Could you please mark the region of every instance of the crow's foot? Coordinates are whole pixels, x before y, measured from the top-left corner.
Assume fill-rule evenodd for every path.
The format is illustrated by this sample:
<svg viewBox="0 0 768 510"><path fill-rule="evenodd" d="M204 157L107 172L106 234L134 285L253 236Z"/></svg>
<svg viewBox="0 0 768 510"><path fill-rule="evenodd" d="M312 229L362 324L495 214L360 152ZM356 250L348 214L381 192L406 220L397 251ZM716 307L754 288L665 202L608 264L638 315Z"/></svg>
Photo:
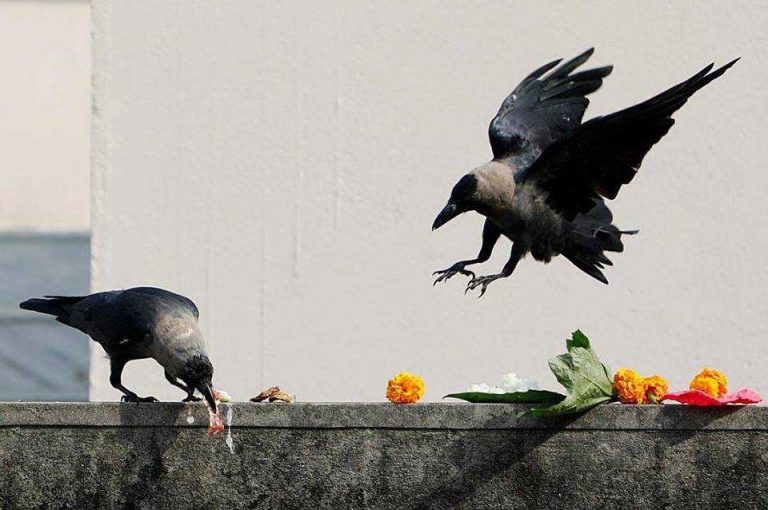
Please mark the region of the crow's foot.
<svg viewBox="0 0 768 510"><path fill-rule="evenodd" d="M187 397L182 400L182 402L198 402L203 400L201 399L203 398L192 395L188 395Z"/></svg>
<svg viewBox="0 0 768 510"><path fill-rule="evenodd" d="M440 282L446 281L457 274L462 274L469 277L474 278L476 274L471 271L466 270L464 264L458 263L445 270L435 271L432 276L439 275L437 279L433 282L433 286Z"/></svg>
<svg viewBox="0 0 768 510"><path fill-rule="evenodd" d="M122 402L149 403L152 402L158 402L158 399L152 396L144 397L140 397L135 394L130 395L124 395L121 399Z"/></svg>
<svg viewBox="0 0 768 510"><path fill-rule="evenodd" d="M473 277L468 284L465 290L465 294L469 291L475 289L479 287L481 288L480 294L478 298L483 296L486 291L489 284L498 279L504 278L504 274L496 274L494 275L483 276L477 277Z"/></svg>

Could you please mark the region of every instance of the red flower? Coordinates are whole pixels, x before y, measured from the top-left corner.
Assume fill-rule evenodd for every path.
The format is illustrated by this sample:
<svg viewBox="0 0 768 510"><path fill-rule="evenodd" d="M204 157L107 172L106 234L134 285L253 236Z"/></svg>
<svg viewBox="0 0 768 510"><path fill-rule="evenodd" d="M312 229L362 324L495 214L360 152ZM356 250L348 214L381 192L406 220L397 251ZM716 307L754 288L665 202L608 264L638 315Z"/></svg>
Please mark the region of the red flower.
<svg viewBox="0 0 768 510"><path fill-rule="evenodd" d="M762 398L757 392L745 388L735 393L718 397L714 397L700 390L687 390L665 394L661 400L673 400L685 404L696 406L720 406L730 404L755 404L761 402Z"/></svg>

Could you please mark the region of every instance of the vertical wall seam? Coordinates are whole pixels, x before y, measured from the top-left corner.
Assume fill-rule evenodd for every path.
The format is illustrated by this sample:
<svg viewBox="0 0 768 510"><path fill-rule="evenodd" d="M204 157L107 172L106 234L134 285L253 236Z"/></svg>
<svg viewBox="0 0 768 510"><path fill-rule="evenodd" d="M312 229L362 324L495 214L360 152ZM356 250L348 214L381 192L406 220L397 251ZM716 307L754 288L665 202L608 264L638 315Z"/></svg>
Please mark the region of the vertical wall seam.
<svg viewBox="0 0 768 510"><path fill-rule="evenodd" d="M341 24L339 19L341 10L338 7L334 9L334 26L333 35L334 57L334 116L333 120L334 138L334 147L332 156L332 160L334 175L334 230L337 231L340 225L341 213L341 179L342 179L339 156L341 139L340 135L341 131L339 123L340 111L340 72L339 37L340 28Z"/></svg>
<svg viewBox="0 0 768 510"><path fill-rule="evenodd" d="M100 220L104 218L103 203L108 184L107 167L112 149L112 141L109 130L109 126L107 93L110 89L111 66L110 62L112 51L109 28L112 8L110 0L93 0L91 4L91 29L90 33L91 55L91 143L90 151L91 201L90 213L91 225L90 260L90 287L93 291L101 286L103 278L102 260L104 248L107 244L108 229L104 228ZM101 361L101 357L94 342L89 342L90 366L94 366L96 362ZM88 390L89 401L93 399L94 380L95 374L89 369Z"/></svg>

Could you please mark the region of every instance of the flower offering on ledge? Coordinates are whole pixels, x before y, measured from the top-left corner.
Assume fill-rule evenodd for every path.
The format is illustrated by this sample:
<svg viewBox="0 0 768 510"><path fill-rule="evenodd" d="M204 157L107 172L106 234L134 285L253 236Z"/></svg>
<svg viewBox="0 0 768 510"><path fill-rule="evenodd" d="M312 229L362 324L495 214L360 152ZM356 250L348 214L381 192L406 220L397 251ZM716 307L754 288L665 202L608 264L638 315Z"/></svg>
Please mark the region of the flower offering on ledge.
<svg viewBox="0 0 768 510"><path fill-rule="evenodd" d="M519 377L514 373L508 373L503 376L503 390L508 393L521 392L527 392L531 390L539 390L540 388L538 382L530 378L523 378Z"/></svg>
<svg viewBox="0 0 768 510"><path fill-rule="evenodd" d="M515 393L525 393L534 390L539 390L539 385L534 379L518 377L515 373L507 373L502 376L503 383L502 387L492 386L485 383L471 384L466 393L500 394Z"/></svg>
<svg viewBox="0 0 768 510"><path fill-rule="evenodd" d="M667 380L659 375L644 377L634 370L626 368L618 370L611 380L610 371L597 357L588 338L580 330L576 330L566 342L567 352L549 360L550 370L566 391L565 395L549 391L539 390L536 382L510 373L503 376L503 389L483 383L472 385L467 392L449 394L443 398L455 398L474 403L517 404L538 404L521 414L519 418L530 417L536 418L581 413L601 404L619 401L624 404L659 404L666 400L674 400L681 403L698 406L720 406L728 404L754 404L762 401L761 396L751 389L744 389L732 394L727 394L727 377L720 371L709 368L702 369L689 384L690 390L670 393Z"/></svg>
<svg viewBox="0 0 768 510"><path fill-rule="evenodd" d="M425 389L425 385L423 380L420 376L410 374L406 372L401 372L388 382L386 397L390 402L397 404L406 404L415 403L423 397Z"/></svg>
<svg viewBox="0 0 768 510"><path fill-rule="evenodd" d="M658 403L668 391L668 384L666 380L660 376L656 375L643 378L636 371L629 369L620 369L614 376L613 384L618 396L620 402L627 404L641 404Z"/></svg>
<svg viewBox="0 0 768 510"><path fill-rule="evenodd" d="M499 387L489 385L485 383L471 384L467 391L472 392L490 394L501 394L505 393L505 390Z"/></svg>
<svg viewBox="0 0 768 510"><path fill-rule="evenodd" d="M644 394L641 375L631 369L621 369L614 375L613 384L618 396L620 402L627 404L637 404L643 402Z"/></svg>
<svg viewBox="0 0 768 510"><path fill-rule="evenodd" d="M643 403L659 403L668 391L668 383L663 377L656 375L643 378L644 394L644 399Z"/></svg>
<svg viewBox="0 0 768 510"><path fill-rule="evenodd" d="M723 396L727 393L727 378L723 373L717 370L708 368L703 368L694 378L689 385L689 389L701 391L715 398Z"/></svg>
<svg viewBox="0 0 768 510"><path fill-rule="evenodd" d="M662 400L671 400L694 406L720 406L730 404L756 404L763 400L757 392L747 388L742 389L732 394L727 394L727 377L720 371L709 368L703 368L689 384L689 390L670 393L665 394Z"/></svg>
<svg viewBox="0 0 768 510"><path fill-rule="evenodd" d="M721 406L729 404L756 404L762 401L762 397L756 391L746 388L735 393L718 397L714 397L709 394L699 390L687 390L666 394L661 400L673 400L685 404L696 406Z"/></svg>

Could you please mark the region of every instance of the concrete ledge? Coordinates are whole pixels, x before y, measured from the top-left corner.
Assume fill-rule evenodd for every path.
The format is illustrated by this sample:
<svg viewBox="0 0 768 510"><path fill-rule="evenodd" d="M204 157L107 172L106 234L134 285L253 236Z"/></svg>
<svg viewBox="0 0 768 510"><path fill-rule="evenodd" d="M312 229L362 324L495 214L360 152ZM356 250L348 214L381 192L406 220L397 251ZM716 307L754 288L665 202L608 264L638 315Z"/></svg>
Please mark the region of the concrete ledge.
<svg viewBox="0 0 768 510"><path fill-rule="evenodd" d="M570 430L707 430L714 431L745 430L768 431L768 406L733 406L721 408L696 408L678 405L605 405L579 416L540 420L516 418L527 407L522 405L472 404L451 402L397 406L387 403L271 403L235 403L222 405L223 415L231 408L234 428L359 429L418 429L489 430L525 429ZM86 403L70 403L17 402L0 404L0 427L18 426L95 427L168 427L207 428L208 414L203 403L179 403L125 404L114 402Z"/></svg>
<svg viewBox="0 0 768 510"><path fill-rule="evenodd" d="M511 507L594 508L626 506L633 508L693 507L768 508L768 408L755 406L700 409L681 406L601 406L581 416L555 420L517 420L524 406L452 404L395 405L374 403L268 404L236 403L222 409L232 415L232 429L211 439L206 436L207 412L203 404L37 403L0 403L0 508L308 508L507 508Z"/></svg>

